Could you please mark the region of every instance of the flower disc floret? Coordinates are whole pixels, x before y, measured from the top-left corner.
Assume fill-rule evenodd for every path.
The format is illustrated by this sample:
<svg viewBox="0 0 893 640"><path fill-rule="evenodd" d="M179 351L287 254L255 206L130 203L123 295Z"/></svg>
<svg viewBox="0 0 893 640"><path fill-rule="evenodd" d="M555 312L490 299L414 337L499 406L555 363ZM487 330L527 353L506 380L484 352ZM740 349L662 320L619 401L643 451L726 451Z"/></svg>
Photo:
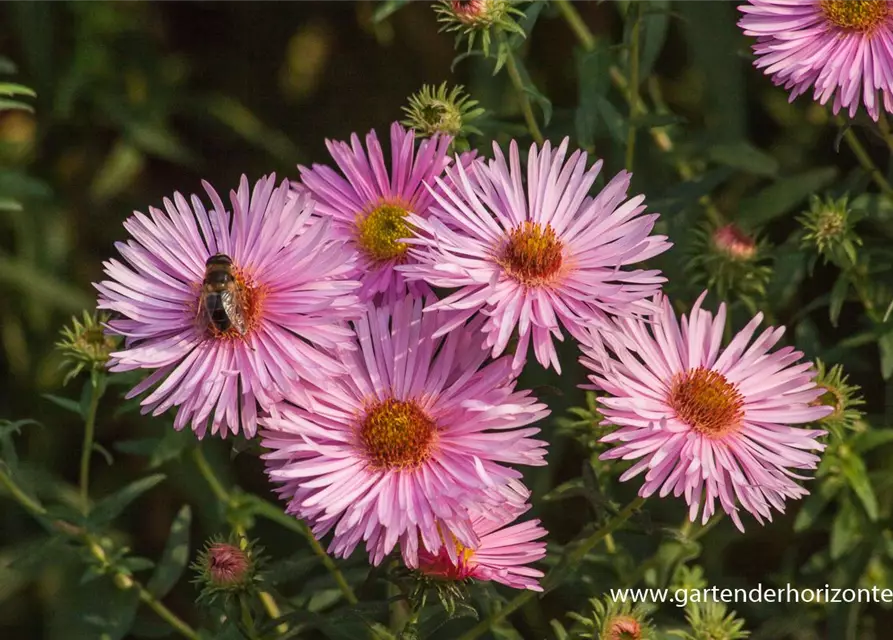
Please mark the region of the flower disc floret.
<svg viewBox="0 0 893 640"><path fill-rule="evenodd" d="M670 407L675 411L678 418L700 434L713 438L720 437L739 427L743 414L743 400L735 385L730 384L723 374L702 367L676 374L673 379L667 401Z"/></svg>
<svg viewBox="0 0 893 640"><path fill-rule="evenodd" d="M375 208L367 215L360 217L357 224L357 244L370 260L384 262L393 260L399 262L405 257L409 245L400 241L411 235L410 227L406 221L407 211L404 207L392 204L382 204Z"/></svg>
<svg viewBox="0 0 893 640"><path fill-rule="evenodd" d="M887 0L821 0L821 9L825 16L831 23L840 28L862 32L869 32L887 19L890 15L890 6Z"/></svg>
<svg viewBox="0 0 893 640"><path fill-rule="evenodd" d="M430 456L430 449L436 435L436 425L414 401L402 401L390 398L382 402L374 404L366 413L360 426L359 437L366 454L374 467L382 469L393 469L416 468Z"/></svg>

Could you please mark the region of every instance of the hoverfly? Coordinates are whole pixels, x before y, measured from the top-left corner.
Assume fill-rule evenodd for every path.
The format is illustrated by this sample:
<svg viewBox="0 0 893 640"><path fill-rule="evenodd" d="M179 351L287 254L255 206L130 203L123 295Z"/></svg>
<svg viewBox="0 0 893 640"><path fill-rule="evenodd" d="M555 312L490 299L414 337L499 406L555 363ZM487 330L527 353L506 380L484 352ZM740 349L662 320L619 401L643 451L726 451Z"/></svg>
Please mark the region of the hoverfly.
<svg viewBox="0 0 893 640"><path fill-rule="evenodd" d="M206 261L206 268L201 293L199 312L212 330L222 333L234 328L239 334L244 335L247 330L245 318L244 292L234 276L232 259L224 254L215 254Z"/></svg>

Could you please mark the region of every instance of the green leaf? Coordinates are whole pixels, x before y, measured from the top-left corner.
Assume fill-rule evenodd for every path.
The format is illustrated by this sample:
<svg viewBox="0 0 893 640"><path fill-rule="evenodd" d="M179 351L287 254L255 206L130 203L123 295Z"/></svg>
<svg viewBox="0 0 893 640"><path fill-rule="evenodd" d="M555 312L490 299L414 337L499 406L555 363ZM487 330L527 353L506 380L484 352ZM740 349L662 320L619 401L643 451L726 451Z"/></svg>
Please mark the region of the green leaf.
<svg viewBox="0 0 893 640"><path fill-rule="evenodd" d="M139 592L134 589L123 591L119 589L114 589L95 599L94 605L90 608L99 612L85 614L84 619L93 627L97 638L104 640L119 640L124 638L128 635L139 605ZM88 591L95 595L95 587L91 587Z"/></svg>
<svg viewBox="0 0 893 640"><path fill-rule="evenodd" d="M12 260L0 254L0 284L6 284L17 290L19 295L33 298L46 303L56 309L72 312L77 312L95 305L95 300L86 295L83 291L51 276L37 271L34 267L19 260Z"/></svg>
<svg viewBox="0 0 893 640"><path fill-rule="evenodd" d="M34 112L33 106L23 102L16 100L4 99L0 98L0 112L7 110L14 110L30 112Z"/></svg>
<svg viewBox="0 0 893 640"><path fill-rule="evenodd" d="M625 144L627 128L626 120L613 104L605 97L600 97L596 99L595 104L599 119L604 123L608 133L614 141L621 144Z"/></svg>
<svg viewBox="0 0 893 640"><path fill-rule="evenodd" d="M599 127L597 100L606 95L610 87L609 74L611 60L608 50L600 44L596 49L588 52L583 52L579 49L575 51L576 66L578 81L578 107L575 113L575 125L577 138L580 145L585 148L590 148L594 145L596 133Z"/></svg>
<svg viewBox="0 0 893 640"><path fill-rule="evenodd" d="M207 104L206 113L216 119L246 141L263 150L279 160L293 164L299 153L297 148L285 133L266 125L250 110L240 102L228 96L221 96L212 97Z"/></svg>
<svg viewBox="0 0 893 640"><path fill-rule="evenodd" d="M172 523L169 536L161 559L155 571L147 585L147 589L160 600L176 585L188 563L189 557L190 526L192 518L190 505L184 505L180 510Z"/></svg>
<svg viewBox="0 0 893 640"><path fill-rule="evenodd" d="M893 442L893 429L876 429L857 434L852 440L850 444L855 452L861 453L865 453L883 445Z"/></svg>
<svg viewBox="0 0 893 640"><path fill-rule="evenodd" d="M642 13L640 20L641 35L643 42L639 59L639 78L647 79L665 44L669 23L669 0L650 0L647 10Z"/></svg>
<svg viewBox="0 0 893 640"><path fill-rule="evenodd" d="M888 332L879 339L878 344L880 353L881 369L881 374L883 379L888 381L893 373L893 332Z"/></svg>
<svg viewBox="0 0 893 640"><path fill-rule="evenodd" d="M90 188L90 197L95 201L101 203L110 199L127 189L141 172L145 164L145 157L139 149L123 140L118 140L95 175Z"/></svg>
<svg viewBox="0 0 893 640"><path fill-rule="evenodd" d="M832 526L830 540L830 551L832 559L836 560L840 558L848 551L857 545L862 535L857 509L852 501L843 501L839 512Z"/></svg>
<svg viewBox="0 0 893 640"><path fill-rule="evenodd" d="M278 585L286 584L298 580L303 580L318 564L318 560L316 556L312 555L305 551L302 551L289 558L278 560L268 569L263 572L263 580L265 584Z"/></svg>
<svg viewBox="0 0 893 640"><path fill-rule="evenodd" d="M540 108L543 114L544 124L547 127L552 117L552 104L550 100L538 90L533 83L521 58L511 51L507 54L513 56L517 68L522 81L522 88L526 94L528 94Z"/></svg>
<svg viewBox="0 0 893 640"><path fill-rule="evenodd" d="M0 83L0 95L13 96L21 95L31 97L36 97L36 93L30 88L20 84L12 83Z"/></svg>
<svg viewBox="0 0 893 640"><path fill-rule="evenodd" d="M838 277L833 286L830 296L829 315L832 326L837 327L840 313L843 305L847 298L850 284L849 276L845 272L841 272Z"/></svg>
<svg viewBox="0 0 893 640"><path fill-rule="evenodd" d="M385 20L409 2L409 0L386 0L383 2L379 2L373 14L372 19L375 24L379 23Z"/></svg>
<svg viewBox="0 0 893 640"><path fill-rule="evenodd" d="M140 496L164 480L166 476L162 474L154 474L131 483L112 495L105 498L96 504L89 517L89 522L96 526L100 526L108 523L115 519L126 507Z"/></svg>
<svg viewBox="0 0 893 640"><path fill-rule="evenodd" d="M837 169L833 167L824 167L803 172L797 175L781 179L752 196L741 201L736 222L751 227L760 226L789 212L799 205L810 195L820 190L832 182L837 175Z"/></svg>
<svg viewBox="0 0 893 640"><path fill-rule="evenodd" d="M80 403L68 398L61 397L51 394L42 394L42 397L50 401L54 404L83 418L83 416Z"/></svg>
<svg viewBox="0 0 893 640"><path fill-rule="evenodd" d="M840 481L826 480L820 484L818 490L813 492L804 500L795 520L794 525L794 531L799 532L808 530L816 524L818 517L825 509L839 492L842 485Z"/></svg>
<svg viewBox="0 0 893 640"><path fill-rule="evenodd" d="M712 146L706 151L709 159L719 164L727 166L761 176L773 177L777 174L779 167L777 160L773 157L745 141L731 143Z"/></svg>
<svg viewBox="0 0 893 640"><path fill-rule="evenodd" d="M159 438L150 438L136 439L116 442L112 447L123 453L149 458L149 468L154 469L180 456L187 447L194 443L194 438L188 429L178 431L170 428L165 430L163 436Z"/></svg>
<svg viewBox="0 0 893 640"><path fill-rule="evenodd" d="M586 491L582 478L575 478L565 482L551 490L540 498L544 502L554 502L572 498L586 496Z"/></svg>
<svg viewBox="0 0 893 640"><path fill-rule="evenodd" d="M0 197L0 211L14 211L18 212L23 210L21 203L17 201L10 198Z"/></svg>
<svg viewBox="0 0 893 640"><path fill-rule="evenodd" d="M868 477L868 472L862 459L851 452L841 458L841 470L849 485L857 495L866 513L871 521L876 521L878 517L878 505L876 497Z"/></svg>

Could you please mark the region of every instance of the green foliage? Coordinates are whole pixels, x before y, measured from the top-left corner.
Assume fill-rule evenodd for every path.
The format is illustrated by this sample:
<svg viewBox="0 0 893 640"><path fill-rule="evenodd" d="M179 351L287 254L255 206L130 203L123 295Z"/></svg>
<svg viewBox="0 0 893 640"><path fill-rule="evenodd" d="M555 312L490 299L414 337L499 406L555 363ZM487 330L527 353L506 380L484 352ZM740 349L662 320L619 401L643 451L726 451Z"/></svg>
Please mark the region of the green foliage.
<svg viewBox="0 0 893 640"><path fill-rule="evenodd" d="M887 121L844 120L838 132L830 112L804 95L794 101L751 66L734 4L659 0L606 3L484 0L481 12L461 19L452 5L389 0L375 3L287 3L275 11L245 2L223 8L171 3L8 3L0 9L0 30L7 48L0 62L0 364L5 393L0 402L0 553L0 615L10 637L81 638L173 637L264 640L275 638L611 638L609 621L628 616L656 638L719 639L753 638L882 638L890 604L740 603L731 609L719 602L620 604L607 598L608 589L779 586L893 589L893 195L889 188L891 137ZM690 522L682 500L653 496L643 507L619 477L632 461L603 460L606 404L575 386L585 381L572 343L562 352L563 376L527 371L521 388L558 387L542 437L549 441L549 467L525 472L537 517L550 532L543 598L478 581L450 582L403 569L391 557L372 569L360 555L336 560L270 495L255 448L243 441L197 443L190 430L175 431L170 416L141 416L139 399L122 398L144 372L108 375L103 369L113 345L98 327L109 318L94 314L96 282L130 211L161 205L162 196L200 183L270 173L296 178L295 164L322 160L324 137L337 139L402 118L423 136L442 130L458 137L454 149L488 154L492 142L564 139L604 161L597 188L625 167L633 172L631 196L638 193L676 247L643 266L663 271L668 293L681 312L705 289L728 306L727 333L740 329L759 311L771 325L788 328L778 347L795 347L813 361L830 415L808 428L827 431L818 469L800 469L809 494L763 528L751 521L742 535L720 514L703 524ZM213 537L262 540L272 561L253 569L251 587L196 607L200 590L184 575ZM719 242L723 229L734 229L739 243ZM79 472L77 455L84 451L91 478ZM83 373L83 387L59 390Z"/></svg>

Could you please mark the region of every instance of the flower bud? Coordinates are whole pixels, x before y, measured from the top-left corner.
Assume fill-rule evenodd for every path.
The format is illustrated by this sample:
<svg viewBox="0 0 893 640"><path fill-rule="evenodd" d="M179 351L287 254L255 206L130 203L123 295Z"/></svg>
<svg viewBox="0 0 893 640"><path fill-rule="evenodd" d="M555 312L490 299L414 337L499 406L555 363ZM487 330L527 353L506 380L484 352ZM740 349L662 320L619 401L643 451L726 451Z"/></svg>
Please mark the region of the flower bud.
<svg viewBox="0 0 893 640"><path fill-rule="evenodd" d="M736 617L736 612L727 613L727 608L724 604L711 600L699 603L690 602L686 610L686 619L693 632L690 636L694 640L741 640L749 636L749 632L743 629L744 621Z"/></svg>
<svg viewBox="0 0 893 640"><path fill-rule="evenodd" d="M764 295L765 289L772 272L767 263L767 245L733 223L729 223L716 227L708 224L695 232L689 251L689 259L687 267L695 284L705 286L713 291L722 299L729 299L732 295L745 300Z"/></svg>
<svg viewBox="0 0 893 640"><path fill-rule="evenodd" d="M839 267L844 268L855 265L857 261L856 247L862 245L862 241L854 231L854 227L860 216L849 211L847 196L836 200L829 197L823 200L814 195L810 202L810 210L798 218L805 231L802 242L804 247L813 247L826 262L830 261Z"/></svg>
<svg viewBox="0 0 893 640"><path fill-rule="evenodd" d="M495 29L525 35L524 31L515 20L516 17L523 17L523 13L513 6L518 3L514 0L443 0L434 5L442 26L441 31L458 32L460 39L467 36L469 52L473 47L476 35L480 34L484 54L489 56L490 30Z"/></svg>
<svg viewBox="0 0 893 640"><path fill-rule="evenodd" d="M819 425L833 431L837 431L841 438L843 429L854 429L856 424L862 418L862 412L855 408L865 403L862 396L858 394L860 387L856 385L850 385L841 365L836 365L828 369L822 361L818 360L816 364L816 385L825 391L811 404L815 406L821 405L833 407L833 412L819 421Z"/></svg>
<svg viewBox="0 0 893 640"><path fill-rule="evenodd" d="M570 616L578 622L578 628L574 629L573 637L598 638L602 640L648 640L653 638L653 629L647 619L648 609L647 605L640 603L634 606L630 602L622 603L607 599L603 601L596 599L591 599L592 613L588 616L583 616L575 613ZM587 630L598 630L595 636Z"/></svg>
<svg viewBox="0 0 893 640"><path fill-rule="evenodd" d="M252 543L244 539L239 540L231 539L230 541L210 540L192 567L198 574L194 582L202 586L201 599L211 602L219 595L226 597L251 590L260 577L257 575L259 550L253 547Z"/></svg>
<svg viewBox="0 0 893 640"><path fill-rule="evenodd" d="M463 86L456 86L447 92L447 82L437 87L430 85L424 85L421 90L409 97L409 105L402 108L407 117L402 124L414 129L421 136L430 137L436 134L445 134L455 138L470 134L481 134L479 130L468 123L479 116L485 111L477 107L478 102L463 92Z"/></svg>
<svg viewBox="0 0 893 640"><path fill-rule="evenodd" d="M757 245L754 239L734 224L730 223L719 228L713 232L713 241L716 248L727 255L732 259L745 261L750 260L757 254Z"/></svg>
<svg viewBox="0 0 893 640"><path fill-rule="evenodd" d="M629 616L617 616L607 621L607 628L606 633L602 636L607 640L642 640L642 627L637 619Z"/></svg>
<svg viewBox="0 0 893 640"><path fill-rule="evenodd" d="M106 333L102 325L109 320L108 315L102 312L95 312L91 314L85 311L81 322L76 316L72 318L71 325L63 328L61 332L62 339L56 343L56 347L63 355L63 365L70 368L64 380L65 384L85 369L93 371L103 369L108 361L110 353L116 349L118 342L116 338Z"/></svg>

